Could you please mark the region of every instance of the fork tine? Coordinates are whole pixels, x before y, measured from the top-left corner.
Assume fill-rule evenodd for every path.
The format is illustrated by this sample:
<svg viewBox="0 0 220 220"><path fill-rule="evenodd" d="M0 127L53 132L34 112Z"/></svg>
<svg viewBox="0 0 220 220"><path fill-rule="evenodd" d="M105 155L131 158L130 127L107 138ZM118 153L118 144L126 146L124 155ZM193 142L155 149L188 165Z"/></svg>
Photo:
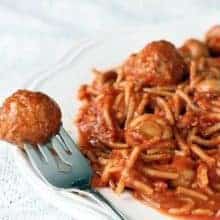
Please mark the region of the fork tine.
<svg viewBox="0 0 220 220"><path fill-rule="evenodd" d="M61 138L65 144L68 149L69 149L71 153L76 153L77 150L78 152L78 148L71 137L65 130L62 125L59 133Z"/></svg>
<svg viewBox="0 0 220 220"><path fill-rule="evenodd" d="M38 145L39 150L42 154L46 161L48 163L55 167L57 167L57 162L55 161L55 157L53 156L51 151L48 149L51 149L51 144L49 143L47 143L43 145Z"/></svg>
<svg viewBox="0 0 220 220"><path fill-rule="evenodd" d="M77 175L81 176L82 174L82 172L85 177L86 175L88 179L91 179L92 174L92 170L89 162L82 154L77 146L74 142L70 135L67 133L63 127L61 127L59 135L61 139L69 149L72 154L72 167L76 169L73 170L78 173Z"/></svg>
<svg viewBox="0 0 220 220"><path fill-rule="evenodd" d="M54 149L62 161L67 164L71 166L72 165L70 161L69 160L69 156L65 150L64 149L65 146L64 145L55 135L51 140L53 149Z"/></svg>
<svg viewBox="0 0 220 220"><path fill-rule="evenodd" d="M38 167L39 165L44 163L44 162L40 157L39 153L37 152L36 147L31 145L32 144L25 144L24 147L25 152L27 153L28 157L30 160L33 166L35 164L36 166L36 163Z"/></svg>

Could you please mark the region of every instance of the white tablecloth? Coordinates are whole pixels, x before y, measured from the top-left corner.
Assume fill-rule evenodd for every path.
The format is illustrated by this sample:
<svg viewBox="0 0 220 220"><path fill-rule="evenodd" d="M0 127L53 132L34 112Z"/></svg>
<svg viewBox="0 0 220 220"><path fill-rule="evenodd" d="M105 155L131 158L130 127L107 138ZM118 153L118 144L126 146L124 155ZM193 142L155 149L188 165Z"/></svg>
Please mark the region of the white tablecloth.
<svg viewBox="0 0 220 220"><path fill-rule="evenodd" d="M219 22L220 10L220 4L218 0L186 0L178 1L172 0L168 1L160 0L108 0L40 0L36 1L32 0L0 0L0 102L15 89L22 87L23 83L30 79L33 74L56 62L72 45L78 44L81 40L96 36L102 31L116 30L121 28L152 25L152 24L159 25L165 22L177 22L177 21L190 23L191 21L200 23L204 19L211 19L214 23ZM14 160L10 154L5 144L1 143L0 150L0 220L35 220L47 219L59 220L61 219L66 220L71 218L43 201L33 190L20 175L14 164Z"/></svg>

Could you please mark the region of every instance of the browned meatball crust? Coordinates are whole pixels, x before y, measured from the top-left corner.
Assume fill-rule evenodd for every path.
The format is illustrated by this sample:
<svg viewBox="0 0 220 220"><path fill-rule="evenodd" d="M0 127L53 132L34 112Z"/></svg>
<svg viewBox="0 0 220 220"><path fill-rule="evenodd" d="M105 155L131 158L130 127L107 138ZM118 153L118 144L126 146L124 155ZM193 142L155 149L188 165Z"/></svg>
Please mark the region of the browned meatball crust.
<svg viewBox="0 0 220 220"><path fill-rule="evenodd" d="M152 86L174 85L182 80L184 74L185 68L185 64L183 59L173 44L164 40L159 41L154 41L150 43L143 49L138 53L131 56L129 58L125 63L122 68L125 75L126 79L131 80L136 80L143 85Z"/></svg>
<svg viewBox="0 0 220 220"><path fill-rule="evenodd" d="M217 26L214 26L207 32L206 37L206 42L208 46L211 53L211 55L218 56L220 56L220 25L215 25Z"/></svg>
<svg viewBox="0 0 220 220"><path fill-rule="evenodd" d="M0 138L7 141L18 145L23 147L23 143L30 143L32 144L43 143L49 140L53 135L57 134L61 125L61 112L59 106L51 98L44 94L40 92L35 92L24 90L19 90L13 94L5 100L0 110Z"/></svg>

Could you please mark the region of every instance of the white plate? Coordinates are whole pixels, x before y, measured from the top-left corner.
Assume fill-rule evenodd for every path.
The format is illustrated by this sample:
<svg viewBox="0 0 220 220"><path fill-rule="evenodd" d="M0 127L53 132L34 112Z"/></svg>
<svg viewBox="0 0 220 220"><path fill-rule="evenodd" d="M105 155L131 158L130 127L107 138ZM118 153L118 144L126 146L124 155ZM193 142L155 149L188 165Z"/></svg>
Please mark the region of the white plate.
<svg viewBox="0 0 220 220"><path fill-rule="evenodd" d="M85 43L81 46L72 49L63 60L59 64L42 74L30 83L28 88L36 90L40 90L46 93L57 101L62 108L64 126L75 137L76 131L73 123L73 119L76 114L78 105L76 96L79 86L86 82L90 82L92 78L91 68L96 67L99 69L107 69L121 63L130 53L138 50L151 40L166 39L174 42L177 46L189 37L202 37L204 32L210 24L209 20L206 25L203 20L203 24L172 24L155 27L141 28L133 30L128 30L112 33L104 34L94 41L90 41ZM25 177L39 193L47 201L60 209L78 219L105 219L97 213L94 218L94 211L86 202L86 204L77 196L71 196L53 190L43 183L33 171L24 154L15 148L12 148L18 166ZM124 194L120 196L114 195L109 189L101 190L106 196L110 200L126 214L130 220L155 219L161 220L166 218L159 213L152 209L147 207L134 199L128 194Z"/></svg>

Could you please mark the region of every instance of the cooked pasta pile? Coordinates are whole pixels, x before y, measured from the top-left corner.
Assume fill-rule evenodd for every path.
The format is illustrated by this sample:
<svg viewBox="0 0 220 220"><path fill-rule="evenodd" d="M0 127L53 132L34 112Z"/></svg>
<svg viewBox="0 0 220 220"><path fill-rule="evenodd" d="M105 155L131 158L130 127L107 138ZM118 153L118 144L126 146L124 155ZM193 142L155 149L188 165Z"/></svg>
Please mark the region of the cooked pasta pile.
<svg viewBox="0 0 220 220"><path fill-rule="evenodd" d="M123 64L114 69L106 71L93 70L95 80L89 85L84 85L80 88L79 97L82 103L77 119L77 124L80 136L79 144L82 151L90 160L95 172L92 184L96 187L109 187L119 194L126 190L130 190L136 198L156 208L173 215L188 216L220 216L220 156L220 60L218 48L220 41L215 41L216 45L212 42L214 37L220 39L220 27L216 26L209 31L204 42L194 39L187 40L182 47L177 50L172 43L165 41L156 41L149 44L139 52L130 56Z"/></svg>

